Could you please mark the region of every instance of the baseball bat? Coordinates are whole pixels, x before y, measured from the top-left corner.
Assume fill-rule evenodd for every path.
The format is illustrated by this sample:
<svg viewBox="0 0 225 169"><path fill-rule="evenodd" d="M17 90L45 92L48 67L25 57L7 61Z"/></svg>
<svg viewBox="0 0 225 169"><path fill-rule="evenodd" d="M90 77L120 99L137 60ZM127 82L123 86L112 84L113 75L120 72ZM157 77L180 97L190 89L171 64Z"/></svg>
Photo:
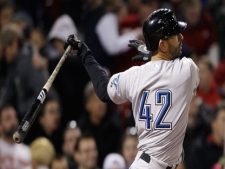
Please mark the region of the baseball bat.
<svg viewBox="0 0 225 169"><path fill-rule="evenodd" d="M13 135L13 138L16 143L22 143L26 136L34 121L39 112L46 97L50 88L51 88L52 84L60 69L64 62L67 57L68 53L71 49L71 46L68 46L66 50L60 60L49 78L43 87L37 98L34 101L30 108L27 112L23 118L16 131Z"/></svg>

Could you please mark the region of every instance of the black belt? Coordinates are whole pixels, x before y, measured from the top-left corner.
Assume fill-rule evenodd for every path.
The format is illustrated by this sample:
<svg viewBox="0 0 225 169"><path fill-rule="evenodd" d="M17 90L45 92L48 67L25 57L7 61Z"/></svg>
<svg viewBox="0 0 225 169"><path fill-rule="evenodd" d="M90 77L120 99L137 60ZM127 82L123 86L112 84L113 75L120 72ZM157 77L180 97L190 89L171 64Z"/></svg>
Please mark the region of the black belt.
<svg viewBox="0 0 225 169"><path fill-rule="evenodd" d="M145 162L150 163L151 159L151 157L147 154L144 152L143 152L140 157L140 159L144 160ZM172 169L172 167L168 167L165 169Z"/></svg>

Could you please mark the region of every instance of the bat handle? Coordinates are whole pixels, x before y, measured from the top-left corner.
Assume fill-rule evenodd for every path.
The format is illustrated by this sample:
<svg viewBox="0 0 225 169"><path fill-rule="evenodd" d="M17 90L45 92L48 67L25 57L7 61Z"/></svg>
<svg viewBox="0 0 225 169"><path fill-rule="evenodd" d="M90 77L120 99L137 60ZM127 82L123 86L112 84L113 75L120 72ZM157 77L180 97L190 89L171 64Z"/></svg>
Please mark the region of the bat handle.
<svg viewBox="0 0 225 169"><path fill-rule="evenodd" d="M58 63L53 72L46 83L43 88L46 89L47 93L51 87L54 80L60 69L64 62L67 57L67 56L71 49L71 46L68 46L66 50Z"/></svg>

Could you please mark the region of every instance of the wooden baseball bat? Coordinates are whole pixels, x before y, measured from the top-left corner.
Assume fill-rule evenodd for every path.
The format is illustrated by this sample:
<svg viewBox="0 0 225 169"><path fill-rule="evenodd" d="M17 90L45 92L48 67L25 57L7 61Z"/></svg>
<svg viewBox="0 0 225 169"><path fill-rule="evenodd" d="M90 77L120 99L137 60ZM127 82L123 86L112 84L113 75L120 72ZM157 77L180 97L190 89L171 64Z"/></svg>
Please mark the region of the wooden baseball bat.
<svg viewBox="0 0 225 169"><path fill-rule="evenodd" d="M49 78L43 87L37 98L36 98L31 106L23 118L17 129L17 131L13 134L13 138L16 143L22 143L25 138L35 119L39 112L46 97L50 88L51 88L53 82L58 73L66 58L67 58L68 52L70 52L71 48L71 46L68 46L66 50L60 60Z"/></svg>

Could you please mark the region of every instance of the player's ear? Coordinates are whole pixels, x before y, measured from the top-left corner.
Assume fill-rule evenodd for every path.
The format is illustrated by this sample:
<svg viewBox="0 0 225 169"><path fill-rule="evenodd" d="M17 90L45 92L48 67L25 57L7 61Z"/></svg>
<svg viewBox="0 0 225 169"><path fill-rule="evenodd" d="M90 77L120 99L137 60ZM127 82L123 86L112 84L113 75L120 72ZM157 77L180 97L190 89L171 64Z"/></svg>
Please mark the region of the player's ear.
<svg viewBox="0 0 225 169"><path fill-rule="evenodd" d="M159 48L158 46L159 50L163 53L166 53L168 49L168 46L166 42L162 40L160 40L159 43Z"/></svg>

